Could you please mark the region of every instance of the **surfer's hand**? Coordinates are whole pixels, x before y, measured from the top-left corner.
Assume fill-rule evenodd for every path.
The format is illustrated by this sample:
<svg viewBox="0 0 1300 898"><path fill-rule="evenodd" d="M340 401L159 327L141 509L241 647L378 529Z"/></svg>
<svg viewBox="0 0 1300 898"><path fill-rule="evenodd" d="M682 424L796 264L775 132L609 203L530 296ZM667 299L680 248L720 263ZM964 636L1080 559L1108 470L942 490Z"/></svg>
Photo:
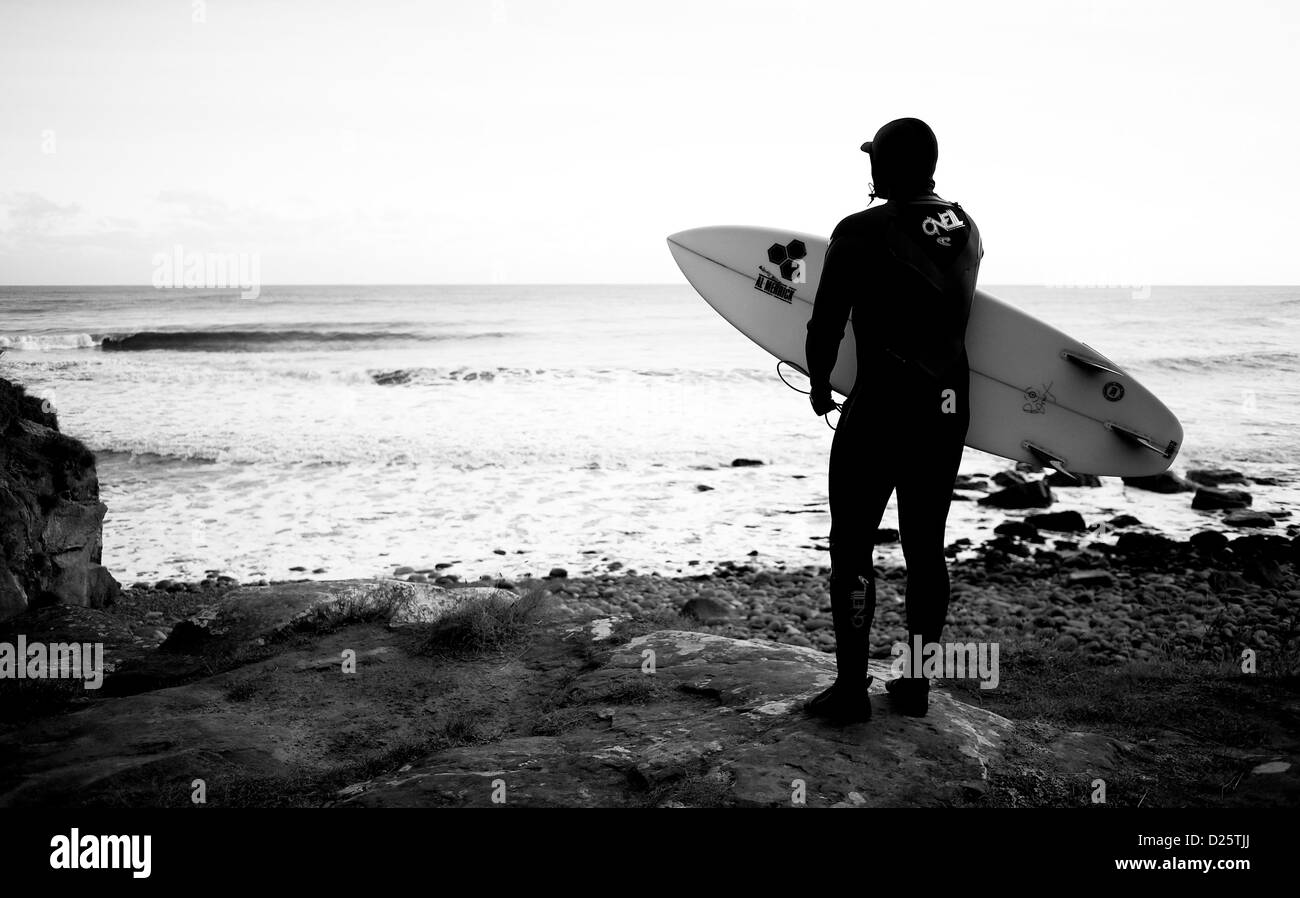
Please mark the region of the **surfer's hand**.
<svg viewBox="0 0 1300 898"><path fill-rule="evenodd" d="M834 401L830 389L824 390L815 390L810 393L810 402L815 413L820 416L837 409L837 403Z"/></svg>

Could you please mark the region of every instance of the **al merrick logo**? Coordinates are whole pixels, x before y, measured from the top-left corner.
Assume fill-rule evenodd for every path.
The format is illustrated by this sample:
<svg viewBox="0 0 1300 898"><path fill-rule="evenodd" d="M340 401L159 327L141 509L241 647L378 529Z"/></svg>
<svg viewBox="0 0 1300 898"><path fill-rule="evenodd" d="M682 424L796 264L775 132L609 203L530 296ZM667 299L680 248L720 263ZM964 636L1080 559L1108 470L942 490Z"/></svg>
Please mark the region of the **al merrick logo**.
<svg viewBox="0 0 1300 898"><path fill-rule="evenodd" d="M775 243L768 248L767 254L769 262L778 267L779 277L764 266L760 265L754 287L787 303L792 301L795 290L790 284L802 284L806 282L806 262L807 248L803 241L795 238L785 244Z"/></svg>

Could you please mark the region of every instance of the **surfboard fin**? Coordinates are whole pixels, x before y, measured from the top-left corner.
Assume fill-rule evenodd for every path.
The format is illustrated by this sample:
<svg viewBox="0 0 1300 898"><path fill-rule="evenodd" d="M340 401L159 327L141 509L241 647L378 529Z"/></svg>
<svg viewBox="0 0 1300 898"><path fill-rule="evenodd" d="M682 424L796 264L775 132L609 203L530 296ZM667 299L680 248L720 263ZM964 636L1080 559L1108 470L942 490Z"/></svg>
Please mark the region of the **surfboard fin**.
<svg viewBox="0 0 1300 898"><path fill-rule="evenodd" d="M1022 441L1022 447L1031 453L1041 465L1048 466L1073 479L1078 480L1077 476L1066 467L1066 460L1047 449L1029 441Z"/></svg>
<svg viewBox="0 0 1300 898"><path fill-rule="evenodd" d="M1149 437L1128 427L1109 421L1104 423L1105 427L1118 436L1127 441L1157 453L1166 458L1171 458L1177 446L1176 442L1172 441L1166 446L1161 446Z"/></svg>
<svg viewBox="0 0 1300 898"><path fill-rule="evenodd" d="M1090 372L1107 373L1119 376L1125 376L1125 373L1112 363L1104 362L1099 359L1068 350L1061 351L1061 357L1081 368Z"/></svg>

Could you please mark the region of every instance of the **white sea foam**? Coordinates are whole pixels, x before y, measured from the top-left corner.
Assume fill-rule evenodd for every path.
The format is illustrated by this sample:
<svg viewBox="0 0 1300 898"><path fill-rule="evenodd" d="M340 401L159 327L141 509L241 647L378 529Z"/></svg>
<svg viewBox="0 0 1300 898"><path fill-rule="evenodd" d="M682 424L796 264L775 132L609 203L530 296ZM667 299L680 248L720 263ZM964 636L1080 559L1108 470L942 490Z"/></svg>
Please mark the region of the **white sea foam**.
<svg viewBox="0 0 1300 898"><path fill-rule="evenodd" d="M42 352L56 350L86 349L98 346L101 338L97 338L88 333L73 333L69 334L26 334L0 335L0 349L24 352Z"/></svg>

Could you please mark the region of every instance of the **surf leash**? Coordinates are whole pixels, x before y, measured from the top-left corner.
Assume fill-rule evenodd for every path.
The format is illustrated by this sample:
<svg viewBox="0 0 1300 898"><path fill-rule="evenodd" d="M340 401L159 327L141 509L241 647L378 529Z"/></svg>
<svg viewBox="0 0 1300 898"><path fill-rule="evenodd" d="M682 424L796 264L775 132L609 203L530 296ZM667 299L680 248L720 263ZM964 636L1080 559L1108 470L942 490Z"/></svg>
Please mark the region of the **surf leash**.
<svg viewBox="0 0 1300 898"><path fill-rule="evenodd" d="M788 365L805 376L808 376L800 368L787 360L779 360L777 363L777 372L778 376L786 386L799 393L810 396L811 390L802 390L787 380L781 369L781 365ZM837 427L829 422L829 412L822 416L823 417L828 427L834 431ZM835 403L835 410L842 413L843 407L843 403Z"/></svg>

